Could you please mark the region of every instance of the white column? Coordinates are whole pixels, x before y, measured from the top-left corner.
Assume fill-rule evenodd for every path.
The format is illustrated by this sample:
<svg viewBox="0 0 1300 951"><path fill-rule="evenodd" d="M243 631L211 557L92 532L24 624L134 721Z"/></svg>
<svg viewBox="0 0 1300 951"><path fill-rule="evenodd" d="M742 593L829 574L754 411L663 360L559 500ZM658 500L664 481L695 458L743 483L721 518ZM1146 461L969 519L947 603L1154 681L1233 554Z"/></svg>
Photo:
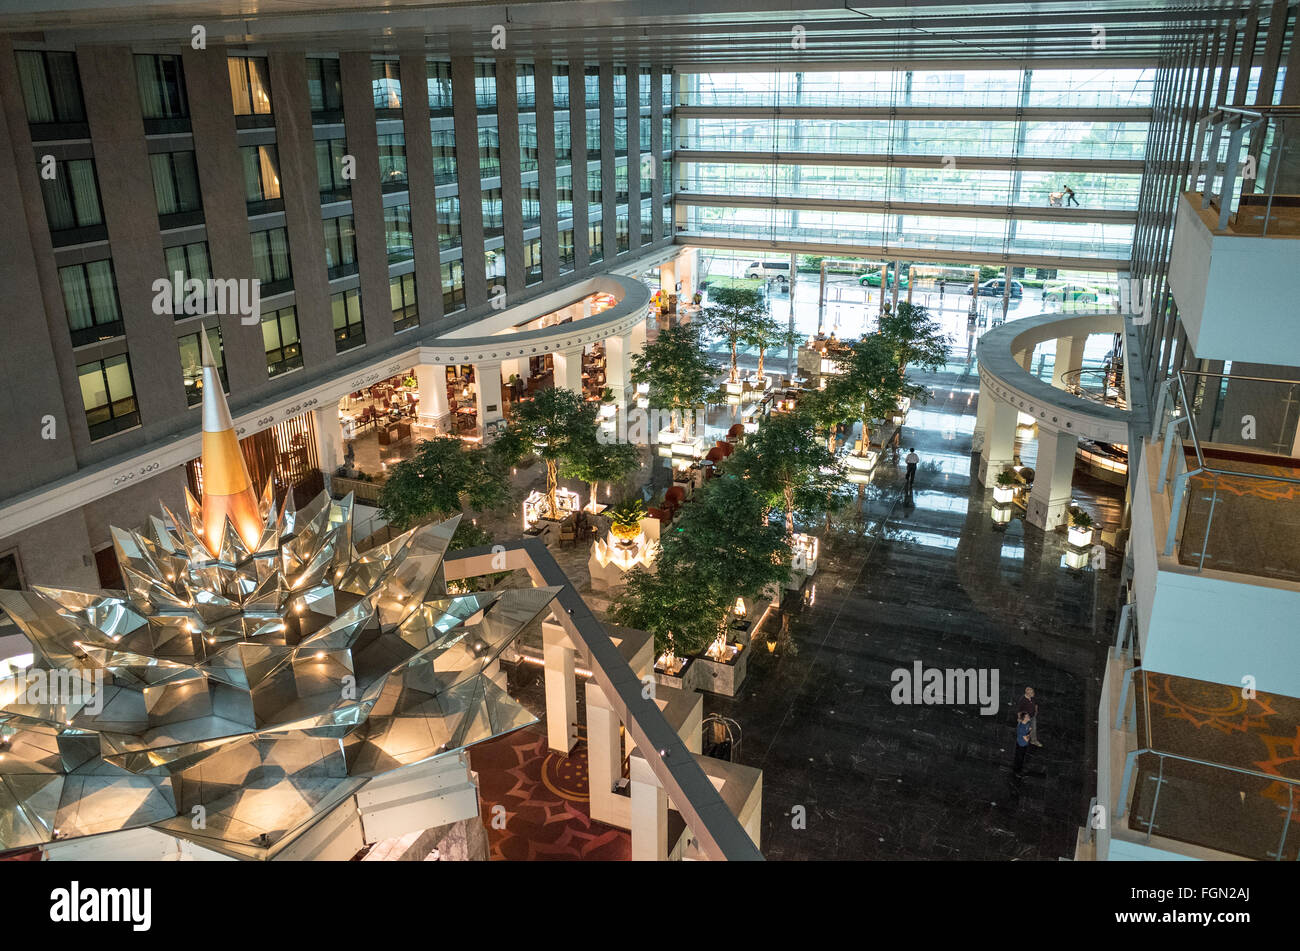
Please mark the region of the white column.
<svg viewBox="0 0 1300 951"><path fill-rule="evenodd" d="M1027 371L1032 372L1032 364L1034 348L1030 348L1020 351L1013 356L1020 366Z"/></svg>
<svg viewBox="0 0 1300 951"><path fill-rule="evenodd" d="M676 269L674 261L669 261L660 266L660 287L665 293L670 295L676 293Z"/></svg>
<svg viewBox="0 0 1300 951"><path fill-rule="evenodd" d="M593 679L585 684L588 757L588 774L591 817L595 820L623 826L623 821L610 821L619 817L620 810L626 816L626 803L615 803L619 797L612 790L621 777L622 751L619 718L609 706L602 689ZM623 811L617 808L623 804Z"/></svg>
<svg viewBox="0 0 1300 951"><path fill-rule="evenodd" d="M667 822L668 798L646 760L641 755L632 755L630 762L631 813L631 858L635 861L667 861Z"/></svg>
<svg viewBox="0 0 1300 951"><path fill-rule="evenodd" d="M554 385L565 388L577 393L582 394L582 381L581 376L583 347L580 346L563 351L559 351L554 354Z"/></svg>
<svg viewBox="0 0 1300 951"><path fill-rule="evenodd" d="M1087 335L1060 338L1056 339L1056 353L1052 384L1056 388L1065 389L1064 377L1066 373L1077 371L1081 369L1084 350L1087 339Z"/></svg>
<svg viewBox="0 0 1300 951"><path fill-rule="evenodd" d="M495 422L503 418L501 386L502 382L501 363L497 362L475 363L475 392L477 415L480 431L486 439Z"/></svg>
<svg viewBox="0 0 1300 951"><path fill-rule="evenodd" d="M415 367L419 397L419 424L436 428L440 432L448 432L451 428L451 423L446 381L446 368L442 366L420 364Z"/></svg>
<svg viewBox="0 0 1300 951"><path fill-rule="evenodd" d="M567 755L577 742L577 705L574 650L568 636L560 625L548 619L543 624L544 672L548 743L551 750Z"/></svg>
<svg viewBox="0 0 1300 951"><path fill-rule="evenodd" d="M1034 480L1028 503L1026 517L1030 523L1046 530L1052 530L1065 520L1071 496L1077 439L1073 434L1059 433L1048 430L1040 423L1038 430L1038 453Z"/></svg>
<svg viewBox="0 0 1300 951"><path fill-rule="evenodd" d="M608 337L604 342L606 357L606 385L613 390L616 404L623 407L630 384L628 374L630 369L629 358L629 335Z"/></svg>
<svg viewBox="0 0 1300 951"><path fill-rule="evenodd" d="M323 406L312 411L320 469L328 478L343 462L344 443L337 402L330 402Z"/></svg>
<svg viewBox="0 0 1300 951"><path fill-rule="evenodd" d="M978 396L976 421L972 436L971 452L982 452L985 442L992 410L991 405L994 399L993 395L987 389L981 380Z"/></svg>
<svg viewBox="0 0 1300 951"><path fill-rule="evenodd" d="M997 473L1014 460L1015 437L1018 414L1017 408L982 389L980 398L982 408L987 399L988 422L981 454L979 476L980 483L987 485L991 478L996 478Z"/></svg>

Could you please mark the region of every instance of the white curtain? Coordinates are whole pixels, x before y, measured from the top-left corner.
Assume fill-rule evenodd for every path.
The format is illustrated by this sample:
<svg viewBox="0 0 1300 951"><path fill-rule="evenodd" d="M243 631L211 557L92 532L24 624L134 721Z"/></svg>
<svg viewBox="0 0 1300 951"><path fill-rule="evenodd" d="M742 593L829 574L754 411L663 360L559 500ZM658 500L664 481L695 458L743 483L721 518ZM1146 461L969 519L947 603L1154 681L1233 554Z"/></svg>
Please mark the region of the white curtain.
<svg viewBox="0 0 1300 951"><path fill-rule="evenodd" d="M74 331L87 329L93 325L93 314L88 289L82 267L73 266L60 269L59 274L70 329Z"/></svg>

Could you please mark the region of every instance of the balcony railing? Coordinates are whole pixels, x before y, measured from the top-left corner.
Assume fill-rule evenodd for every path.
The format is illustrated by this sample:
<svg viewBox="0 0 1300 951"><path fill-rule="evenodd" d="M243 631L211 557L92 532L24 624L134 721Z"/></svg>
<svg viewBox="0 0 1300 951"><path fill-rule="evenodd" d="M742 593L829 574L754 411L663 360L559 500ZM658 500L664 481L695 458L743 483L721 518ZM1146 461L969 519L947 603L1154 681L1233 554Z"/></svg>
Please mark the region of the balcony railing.
<svg viewBox="0 0 1300 951"><path fill-rule="evenodd" d="M1161 390L1157 417L1162 447L1157 490L1164 493L1172 485L1169 524L1162 553L1197 571L1208 569L1300 582L1300 465L1292 458L1300 412L1300 381L1183 371L1170 378Z"/></svg>
<svg viewBox="0 0 1300 951"><path fill-rule="evenodd" d="M1214 209L1218 214L1218 231L1261 236L1300 236L1300 149L1295 142L1300 133L1300 105L1259 107L1250 110L1223 106L1199 120L1195 153L1198 163L1192 173L1192 189L1201 192L1201 209Z"/></svg>
<svg viewBox="0 0 1300 951"><path fill-rule="evenodd" d="M1116 731L1132 725L1138 748L1128 751L1114 810L1117 830L1121 821L1148 844L1153 835L1256 860L1295 861L1300 855L1300 788L1300 779L1232 764L1212 761L1167 748L1173 736L1154 737L1148 673L1141 668L1127 668L1114 724Z"/></svg>

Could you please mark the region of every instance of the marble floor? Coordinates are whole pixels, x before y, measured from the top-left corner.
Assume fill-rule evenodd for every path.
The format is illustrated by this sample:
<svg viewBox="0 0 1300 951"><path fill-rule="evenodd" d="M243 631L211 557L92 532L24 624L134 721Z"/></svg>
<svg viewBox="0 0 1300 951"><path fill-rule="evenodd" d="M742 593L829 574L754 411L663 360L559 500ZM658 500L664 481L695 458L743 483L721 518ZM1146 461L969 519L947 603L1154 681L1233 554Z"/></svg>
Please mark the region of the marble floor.
<svg viewBox="0 0 1300 951"><path fill-rule="evenodd" d="M1019 521L998 528L990 518L991 496L973 477L979 460L969 452L979 390L974 363L960 349L947 369L919 381L933 388L933 400L909 414L902 440L922 457L914 492L903 493L901 472L886 461L854 510L835 520L823 539L822 569L801 595L789 596L783 606L788 633L774 652L756 651L740 698L708 697L705 710L734 717L744 731L735 759L764 770L762 848L768 859L1040 859L1069 857L1095 787L1095 734L1101 670L1117 622L1118 553L1101 570L1065 568L1065 534L1044 533ZM926 667L974 669L999 677L993 715L983 715L977 705L894 704L894 671L911 670L917 661ZM1014 704L1026 685L1035 686L1041 706L1038 728L1043 748L1032 748L1023 777L1013 776ZM1118 512L1119 489L1080 481L1075 494L1093 511Z"/></svg>

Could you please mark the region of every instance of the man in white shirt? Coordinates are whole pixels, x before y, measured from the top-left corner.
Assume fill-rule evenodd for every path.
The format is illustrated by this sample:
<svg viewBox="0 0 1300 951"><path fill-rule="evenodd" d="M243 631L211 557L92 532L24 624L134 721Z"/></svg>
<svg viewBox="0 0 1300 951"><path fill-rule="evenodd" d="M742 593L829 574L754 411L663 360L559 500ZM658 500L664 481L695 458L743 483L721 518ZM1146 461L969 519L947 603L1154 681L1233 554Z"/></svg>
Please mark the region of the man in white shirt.
<svg viewBox="0 0 1300 951"><path fill-rule="evenodd" d="M906 467L905 486L910 489L913 485L919 462L919 458L914 449L909 449L908 455L905 458Z"/></svg>

